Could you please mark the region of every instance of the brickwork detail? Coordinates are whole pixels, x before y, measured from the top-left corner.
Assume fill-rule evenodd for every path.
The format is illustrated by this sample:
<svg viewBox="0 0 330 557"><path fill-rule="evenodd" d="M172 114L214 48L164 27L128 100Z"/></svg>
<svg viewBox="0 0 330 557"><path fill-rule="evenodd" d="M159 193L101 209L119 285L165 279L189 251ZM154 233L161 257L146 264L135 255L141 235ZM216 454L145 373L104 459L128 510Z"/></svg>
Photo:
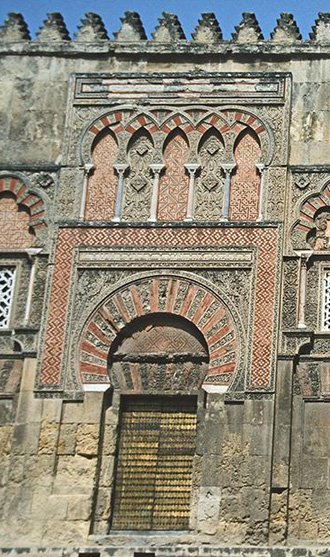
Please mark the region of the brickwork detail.
<svg viewBox="0 0 330 557"><path fill-rule="evenodd" d="M222 215L223 184L224 178L221 165L224 161L224 145L219 134L212 127L205 135L202 140L199 152L201 167L199 176L196 181L196 204L195 217L207 220L219 220Z"/></svg>
<svg viewBox="0 0 330 557"><path fill-rule="evenodd" d="M276 278L278 259L278 229L274 227L265 229L253 228L210 228L187 230L189 229L161 229L157 228L147 229L128 228L122 229L60 229L54 264L54 270L49 307L49 316L45 336L42 367L39 382L40 387L49 388L59 388L61 384L61 365L65 332L72 261L74 247L78 245L95 246L109 245L144 246L158 246L165 245L174 247L203 245L207 251L208 246L219 245L258 246L258 254L255 300L255 316L252 343L252 370L248 380L249 388L268 388L271 383L271 375L275 355L273 343L276 327L274 306L277 302L276 293ZM127 307L120 309L122 317L126 316L127 323ZM113 328L109 326L107 335L114 334ZM159 298L154 293L149 302ZM149 311L153 311L152 306Z"/></svg>
<svg viewBox="0 0 330 557"><path fill-rule="evenodd" d="M93 158L94 170L88 181L88 185L85 216L87 220L109 221L113 217L116 198L117 186L118 180L114 170L113 165L116 159L118 149L117 144L112 134L106 130L97 138L92 157Z"/></svg>
<svg viewBox="0 0 330 557"><path fill-rule="evenodd" d="M86 383L86 377L91 383L91 374L96 374L94 383L100 380L99 376L108 377L108 353L116 334L134 319L150 313L173 313L189 320L200 330L204 337L208 346L210 363L209 368L209 377L217 376L219 382L228 383L228 379L234 375L237 362L237 333L232 317L224 304L211 293L201 287L182 279L156 278L142 281L118 292L105 301L88 322L82 338L80 353L89 355L89 363L85 362L80 354L79 370L82 383ZM205 321L204 317L210 307L212 310L211 317Z"/></svg>
<svg viewBox="0 0 330 557"><path fill-rule="evenodd" d="M234 151L234 154L237 165L236 171L232 177L231 184L230 211L230 217L232 220L251 221L255 221L258 216L259 200L260 176L256 167L256 163L260 161L260 146L254 134L248 129L239 138Z"/></svg>
<svg viewBox="0 0 330 557"><path fill-rule="evenodd" d="M329 250L330 246L330 184L328 181L319 193L310 195L301 204L299 210L299 220L296 221L292 229L292 239L294 244L299 244L305 246L307 242L315 251Z"/></svg>
<svg viewBox="0 0 330 557"><path fill-rule="evenodd" d="M1 223L9 223L9 219L12 218L15 224L18 225L18 221L21 222L20 227L20 232L22 232L22 223L24 219L24 230L28 226L36 232L38 230L46 226L45 217L45 208L43 200L39 196L34 193L30 192L26 185L22 181L15 177L8 177L0 178L0 201L7 201L2 205L4 213L9 212L13 215L10 217L3 215L1 219ZM4 247L1 242L5 242L8 237L2 227L2 238L0 241L0 246ZM27 220L22 218L20 208L27 212ZM8 203L14 199L17 205L14 212L14 204ZM8 229L12 235L14 228L12 224ZM14 248L12 238L10 241L10 247ZM34 241L31 237L29 246ZM16 242L20 242L18 234ZM15 210L18 214L14 217ZM28 247L26 244L22 247ZM22 234L26 237L26 233Z"/></svg>
<svg viewBox="0 0 330 557"><path fill-rule="evenodd" d="M129 158L130 172L125 184L125 190L123 206L123 220L147 220L150 215L150 205L152 182L152 177L150 168L154 155L154 150L151 138L142 128L132 139L128 155Z"/></svg>
<svg viewBox="0 0 330 557"><path fill-rule="evenodd" d="M157 219L161 221L182 221L186 215L188 191L189 178L185 171L184 165L187 161L189 149L187 141L185 137L180 130L177 130L169 139L164 151L165 172L160 179L160 184Z"/></svg>
<svg viewBox="0 0 330 557"><path fill-rule="evenodd" d="M108 363L110 381L114 388L122 391L145 392L160 392L173 391L181 393L199 389L207 372L208 351L204 341L199 338L200 334L192 324L171 314L154 315L146 319L140 319L125 327L122 332L126 334L117 347L113 342L114 350L110 349L109 365ZM82 351L81 358L90 362L96 357L92 354Z"/></svg>
<svg viewBox="0 0 330 557"><path fill-rule="evenodd" d="M30 231L29 226L30 217L26 209L20 211L15 199L8 197L0 196L0 218L1 226L0 249L22 249L30 247L35 242L35 235Z"/></svg>

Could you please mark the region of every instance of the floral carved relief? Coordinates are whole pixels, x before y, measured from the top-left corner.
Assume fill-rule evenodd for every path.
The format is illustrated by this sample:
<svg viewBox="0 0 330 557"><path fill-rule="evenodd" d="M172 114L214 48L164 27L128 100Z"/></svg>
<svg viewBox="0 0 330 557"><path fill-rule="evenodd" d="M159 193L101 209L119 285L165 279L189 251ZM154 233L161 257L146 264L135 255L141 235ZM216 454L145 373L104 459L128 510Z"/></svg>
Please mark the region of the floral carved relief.
<svg viewBox="0 0 330 557"><path fill-rule="evenodd" d="M93 149L92 157L94 166L93 172L89 178L88 184L85 217L88 220L110 221L113 216L116 197L118 179L113 166L116 160L118 148L115 139L109 130L105 129L96 139L96 143Z"/></svg>
<svg viewBox="0 0 330 557"><path fill-rule="evenodd" d="M150 204L152 184L152 177L150 167L154 157L154 147L151 139L148 133L143 130L134 136L128 150L128 154L130 171L129 176L125 184L125 190L123 206L123 219L132 220L147 220L150 214Z"/></svg>
<svg viewBox="0 0 330 557"><path fill-rule="evenodd" d="M217 220L221 218L222 214L223 189L224 183L224 177L221 165L223 163L224 147L221 137L215 130L206 133L201 143L199 153L201 166L200 173L196 181L196 202L195 217L198 219Z"/></svg>
<svg viewBox="0 0 330 557"><path fill-rule="evenodd" d="M165 171L160 180L160 184L158 206L158 213L157 218L161 221L182 221L186 215L188 194L189 178L185 170L185 163L187 163L189 147L185 136L181 131L177 129L170 136L164 150L164 155Z"/></svg>
<svg viewBox="0 0 330 557"><path fill-rule="evenodd" d="M256 164L260 159L261 152L259 143L255 135L251 130L246 129L239 137L234 150L234 155L237 165L236 170L232 177L231 183L230 206L230 220L241 221L245 220L254 221L258 218L259 204L260 176Z"/></svg>

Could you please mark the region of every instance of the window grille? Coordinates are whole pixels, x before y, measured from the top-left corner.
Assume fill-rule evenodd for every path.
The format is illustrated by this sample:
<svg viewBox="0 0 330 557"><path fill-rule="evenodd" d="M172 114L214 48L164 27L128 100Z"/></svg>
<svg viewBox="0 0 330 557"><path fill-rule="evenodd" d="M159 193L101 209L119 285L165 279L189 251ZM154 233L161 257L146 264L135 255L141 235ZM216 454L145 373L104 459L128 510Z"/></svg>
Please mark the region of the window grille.
<svg viewBox="0 0 330 557"><path fill-rule="evenodd" d="M324 274L323 279L323 293L322 314L322 330L326 331L330 331L330 270L326 270Z"/></svg>
<svg viewBox="0 0 330 557"><path fill-rule="evenodd" d="M9 325L10 313L13 295L14 288L15 268L0 268L0 328L7 328Z"/></svg>
<svg viewBox="0 0 330 557"><path fill-rule="evenodd" d="M112 528L120 530L176 530L187 529L189 525L190 504L192 483L193 460L195 452L196 418L196 397L154 397L125 397L123 401L119 449L112 521Z"/></svg>

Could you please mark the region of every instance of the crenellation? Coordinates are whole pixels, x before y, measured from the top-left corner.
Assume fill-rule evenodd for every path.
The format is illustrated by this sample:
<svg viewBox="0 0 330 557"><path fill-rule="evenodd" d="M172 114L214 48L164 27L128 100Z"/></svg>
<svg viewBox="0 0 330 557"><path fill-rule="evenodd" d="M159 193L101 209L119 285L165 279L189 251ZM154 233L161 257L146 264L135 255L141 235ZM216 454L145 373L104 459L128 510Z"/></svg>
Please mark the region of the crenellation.
<svg viewBox="0 0 330 557"><path fill-rule="evenodd" d="M75 40L79 42L96 42L110 39L109 38L101 17L93 12L87 12L84 18L80 20L82 25L78 26L78 31L75 35Z"/></svg>
<svg viewBox="0 0 330 557"><path fill-rule="evenodd" d="M178 18L175 14L171 14L167 12L163 12L162 16L159 20L159 24L156 26L155 30L152 34L153 40L160 43L175 42L187 39L186 38L184 32Z"/></svg>
<svg viewBox="0 0 330 557"><path fill-rule="evenodd" d="M192 33L193 40L199 43L217 43L223 40L223 36L222 31L216 18L215 14L211 12L202 13L202 18L198 20L198 24L195 29L195 32Z"/></svg>
<svg viewBox="0 0 330 557"><path fill-rule="evenodd" d="M302 40L302 36L300 32L297 24L292 14L285 12L281 12L280 17L277 21L277 24L274 30L270 35L270 39L275 42L282 43L289 43Z"/></svg>
<svg viewBox="0 0 330 557"><path fill-rule="evenodd" d="M240 43L254 43L265 40L258 22L254 13L244 12L242 21L239 25L235 27L236 32L232 33L232 37L233 41Z"/></svg>
<svg viewBox="0 0 330 557"><path fill-rule="evenodd" d="M69 33L67 29L62 15L58 12L54 12L48 14L42 25L37 33L37 40L41 42L48 42L69 41L70 39Z"/></svg>
<svg viewBox="0 0 330 557"><path fill-rule="evenodd" d="M312 42L325 43L330 43L330 12L319 12L318 17L315 21L315 25L312 27L312 31L309 36Z"/></svg>
<svg viewBox="0 0 330 557"><path fill-rule="evenodd" d="M12 12L8 14L7 18L4 23L0 28L0 42L16 42L27 41L31 39L28 27L21 13L16 13Z"/></svg>
<svg viewBox="0 0 330 557"><path fill-rule="evenodd" d="M123 42L136 42L142 40L146 40L147 38L141 19L138 13L133 11L125 11L125 17L121 18L122 26L118 32L113 33L116 41Z"/></svg>

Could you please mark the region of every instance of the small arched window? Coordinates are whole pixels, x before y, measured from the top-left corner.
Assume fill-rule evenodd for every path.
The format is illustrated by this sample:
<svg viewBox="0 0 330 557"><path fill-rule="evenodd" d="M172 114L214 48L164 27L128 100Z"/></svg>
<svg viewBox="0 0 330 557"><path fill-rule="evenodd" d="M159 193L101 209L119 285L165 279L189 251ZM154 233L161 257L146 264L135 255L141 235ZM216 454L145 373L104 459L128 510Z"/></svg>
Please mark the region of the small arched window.
<svg viewBox="0 0 330 557"><path fill-rule="evenodd" d="M160 179L158 206L158 211L157 218L161 221L183 221L186 215L187 209L189 178L185 169L186 162L187 164L189 147L187 139L185 135L178 127L168 137L165 143L164 154L164 159L165 169Z"/></svg>
<svg viewBox="0 0 330 557"><path fill-rule="evenodd" d="M94 142L92 149L92 158L94 169L88 181L85 216L86 220L110 221L114 214L114 210L116 199L118 180L113 167L117 157L118 146L112 133L107 127L99 133Z"/></svg>
<svg viewBox="0 0 330 557"><path fill-rule="evenodd" d="M236 221L256 221L258 217L259 213L260 181L261 183L260 175L256 165L259 162L261 153L260 144L257 136L253 130L246 128L238 137L234 150L234 155L237 166L231 180L230 201L230 219Z"/></svg>

